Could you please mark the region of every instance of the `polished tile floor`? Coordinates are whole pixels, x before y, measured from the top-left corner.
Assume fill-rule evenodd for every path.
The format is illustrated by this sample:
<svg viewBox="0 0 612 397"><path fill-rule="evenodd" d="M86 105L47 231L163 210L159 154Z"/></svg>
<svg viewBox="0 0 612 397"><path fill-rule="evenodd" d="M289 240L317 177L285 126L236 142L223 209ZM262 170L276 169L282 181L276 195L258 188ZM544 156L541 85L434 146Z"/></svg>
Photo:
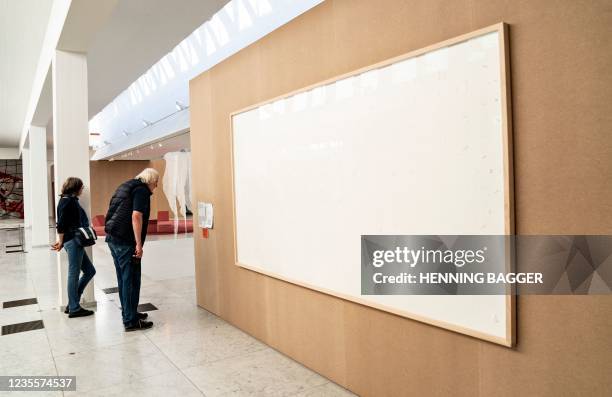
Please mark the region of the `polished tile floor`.
<svg viewBox="0 0 612 397"><path fill-rule="evenodd" d="M38 320L44 321L43 329L0 336L0 375L64 375L77 377L77 392L64 392L65 395L104 396L326 396L353 396L349 392L251 337L195 304L195 287L193 271L192 239L188 236L181 239L165 238L149 241L145 247L141 298L140 303L151 303L159 309L148 313L155 325L153 329L142 332L125 333L122 326L117 293L105 294L102 289L117 286L114 271L108 248L102 241L94 248L94 263L97 269L95 292L97 307L95 316L70 319L59 310L56 255L47 248L29 249L27 253L5 253L0 234L0 302L31 298L37 298L39 303L0 309L0 326ZM18 392L13 395L59 396L62 392ZM1 391L0 396L9 394Z"/></svg>

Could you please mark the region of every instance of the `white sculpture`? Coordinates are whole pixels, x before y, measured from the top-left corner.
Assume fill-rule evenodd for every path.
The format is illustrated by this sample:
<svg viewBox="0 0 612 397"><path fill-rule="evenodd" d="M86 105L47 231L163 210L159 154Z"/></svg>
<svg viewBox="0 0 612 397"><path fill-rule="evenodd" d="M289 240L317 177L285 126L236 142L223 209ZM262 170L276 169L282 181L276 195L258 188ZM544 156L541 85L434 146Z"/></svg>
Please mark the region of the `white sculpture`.
<svg viewBox="0 0 612 397"><path fill-rule="evenodd" d="M174 216L174 230L176 235L178 229L179 213L183 218L186 223L186 212L187 208L192 208L190 200L191 172L191 154L188 152L169 152L164 155L165 165L166 165L163 180L163 190L168 200L170 208Z"/></svg>

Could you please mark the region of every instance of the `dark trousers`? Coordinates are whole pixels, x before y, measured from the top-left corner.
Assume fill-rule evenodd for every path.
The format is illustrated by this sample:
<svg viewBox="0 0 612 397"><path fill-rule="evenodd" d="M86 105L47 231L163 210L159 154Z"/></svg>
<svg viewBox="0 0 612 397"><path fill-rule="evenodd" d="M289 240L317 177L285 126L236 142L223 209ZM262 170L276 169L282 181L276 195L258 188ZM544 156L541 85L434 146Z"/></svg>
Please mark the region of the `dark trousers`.
<svg viewBox="0 0 612 397"><path fill-rule="evenodd" d="M123 322L126 327L138 324L137 309L139 300L141 281L141 267L140 262L133 261L133 256L135 252L135 246L129 245L122 245L109 242L108 244L114 261L116 271L120 301L121 301Z"/></svg>

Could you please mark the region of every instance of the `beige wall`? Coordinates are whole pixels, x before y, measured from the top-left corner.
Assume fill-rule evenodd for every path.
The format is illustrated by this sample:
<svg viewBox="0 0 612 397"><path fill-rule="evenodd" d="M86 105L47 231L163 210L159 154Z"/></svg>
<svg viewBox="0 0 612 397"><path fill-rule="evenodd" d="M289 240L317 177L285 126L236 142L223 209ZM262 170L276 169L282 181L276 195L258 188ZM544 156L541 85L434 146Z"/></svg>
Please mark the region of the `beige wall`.
<svg viewBox="0 0 612 397"><path fill-rule="evenodd" d="M151 198L151 219L157 219L157 211L169 210L169 205L162 188L162 181L165 164L164 160L154 160L108 161L90 161L91 204L91 211L92 217L96 215L105 215L112 195L118 186L122 183L133 178L145 168L150 167L155 168L160 174L160 181L158 186Z"/></svg>
<svg viewBox="0 0 612 397"><path fill-rule="evenodd" d="M148 166L149 161L90 161L91 216L101 215L105 215L112 195L118 186L122 183L134 177L141 171Z"/></svg>
<svg viewBox="0 0 612 397"><path fill-rule="evenodd" d="M474 396L612 396L612 296L522 296L517 299L517 347L510 349L339 299L240 268L233 264L233 222L230 175L230 112L371 64L502 21L509 23L514 127L516 226L519 234L571 233L578 234L612 234L612 125L610 68L612 64L612 42L609 38L612 16L610 1L396 0L328 0L191 81L191 143L195 201L211 201L215 206L215 227L206 241L196 233L196 277L199 304L268 344L345 387L365 396L433 395Z"/></svg>

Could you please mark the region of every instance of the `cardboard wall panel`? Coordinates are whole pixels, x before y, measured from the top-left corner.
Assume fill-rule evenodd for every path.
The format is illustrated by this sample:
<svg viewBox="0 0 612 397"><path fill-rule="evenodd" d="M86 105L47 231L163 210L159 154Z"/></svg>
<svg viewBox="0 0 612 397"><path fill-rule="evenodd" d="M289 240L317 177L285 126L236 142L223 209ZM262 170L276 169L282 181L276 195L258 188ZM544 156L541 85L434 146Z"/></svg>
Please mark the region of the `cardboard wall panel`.
<svg viewBox="0 0 612 397"><path fill-rule="evenodd" d="M514 137L516 224L518 233L612 234L612 112L612 88L609 71L612 67L612 42L609 35L612 24L612 6L609 1L581 1L424 0L328 0L191 81L191 140L195 201L211 201L215 206L215 226L207 240L195 233L198 303L273 347L358 394L368 396L434 395L445 396L537 395L542 396L579 395L599 396L612 395L612 331L612 296L530 296L517 298L517 347L510 349L372 309L258 274L234 265L231 190L230 112L371 64L502 21L509 24Z"/></svg>

